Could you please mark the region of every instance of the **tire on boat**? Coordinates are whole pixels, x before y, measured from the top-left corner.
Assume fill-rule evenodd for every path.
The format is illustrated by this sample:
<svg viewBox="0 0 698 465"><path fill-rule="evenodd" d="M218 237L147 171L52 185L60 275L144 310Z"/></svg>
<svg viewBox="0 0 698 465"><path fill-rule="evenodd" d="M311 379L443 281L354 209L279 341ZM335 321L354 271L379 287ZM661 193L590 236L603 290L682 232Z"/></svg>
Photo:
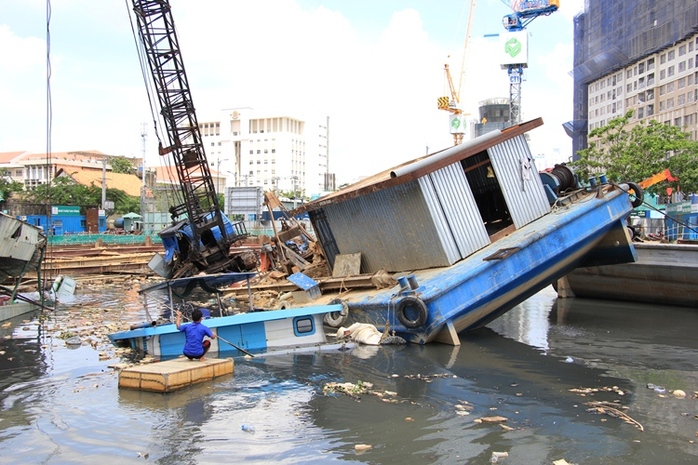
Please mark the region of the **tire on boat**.
<svg viewBox="0 0 698 465"><path fill-rule="evenodd" d="M644 193L642 188L637 184L633 182L627 182L627 186L634 191L634 199L632 202L632 207L636 208L643 204L644 197Z"/></svg>
<svg viewBox="0 0 698 465"><path fill-rule="evenodd" d="M329 303L330 305L341 304L342 306L342 310L335 312L330 312L324 315L324 323L329 326L333 328L338 328L344 325L348 317L349 310L348 305L345 300L339 299L334 299Z"/></svg>
<svg viewBox="0 0 698 465"><path fill-rule="evenodd" d="M396 311L398 320L406 327L412 329L418 328L422 326L427 322L428 312L426 304L419 298L412 296L406 296L397 303Z"/></svg>

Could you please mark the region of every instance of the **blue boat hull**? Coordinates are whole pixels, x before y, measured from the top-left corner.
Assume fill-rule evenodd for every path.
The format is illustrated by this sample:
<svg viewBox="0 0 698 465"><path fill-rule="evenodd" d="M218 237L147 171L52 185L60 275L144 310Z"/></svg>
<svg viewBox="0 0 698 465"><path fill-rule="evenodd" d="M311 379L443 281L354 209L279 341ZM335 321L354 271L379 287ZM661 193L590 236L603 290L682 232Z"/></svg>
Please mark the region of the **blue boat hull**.
<svg viewBox="0 0 698 465"><path fill-rule="evenodd" d="M423 344L434 341L459 344L457 332L477 328L491 321L590 259L597 263L614 263L634 261L636 256L633 248L625 233L625 220L632 209L629 198L623 190L615 188L600 195L586 194L584 198L565 205L502 238L452 266L411 272L418 287L414 289L395 288L379 291L354 291L345 296L349 312L345 326L353 322L370 323L381 329L389 328L410 342ZM401 300L407 297L417 298L426 310L426 321L418 327L407 327L397 314L401 311Z"/></svg>

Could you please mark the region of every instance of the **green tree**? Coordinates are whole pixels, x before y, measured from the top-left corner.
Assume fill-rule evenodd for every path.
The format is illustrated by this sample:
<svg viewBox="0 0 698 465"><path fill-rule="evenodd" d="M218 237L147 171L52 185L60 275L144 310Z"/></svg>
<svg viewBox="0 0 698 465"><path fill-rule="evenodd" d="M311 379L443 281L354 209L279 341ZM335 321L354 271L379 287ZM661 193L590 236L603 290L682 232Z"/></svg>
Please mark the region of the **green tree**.
<svg viewBox="0 0 698 465"><path fill-rule="evenodd" d="M0 169L0 201L7 200L15 193L23 191L23 185L21 182L15 181L11 178L9 171L6 169Z"/></svg>
<svg viewBox="0 0 698 465"><path fill-rule="evenodd" d="M77 183L72 178L65 176L60 176L53 179L50 185L43 184L26 193L25 198L30 202L39 204L60 205L94 206L99 204L101 197L101 190L93 186L87 187Z"/></svg>
<svg viewBox="0 0 698 465"><path fill-rule="evenodd" d="M110 157L109 160L113 172L117 173L134 174L136 170L132 160L125 157Z"/></svg>
<svg viewBox="0 0 698 465"><path fill-rule="evenodd" d="M34 203L56 205L69 205L85 207L95 207L100 205L102 192L100 187L92 185L86 186L79 184L68 176L60 176L53 179L50 186L43 184L26 193L25 200ZM106 198L113 201L115 206L114 213L140 212L140 198L130 196L120 189L106 188Z"/></svg>
<svg viewBox="0 0 698 465"><path fill-rule="evenodd" d="M593 129L589 135L590 140L598 140L598 145L592 142L588 148L578 152L579 159L570 163L583 180L597 174L605 173L609 179L621 181L633 181L638 182L668 168L679 181L673 183L665 182L649 187L650 192L658 192L670 184L674 187L680 187L683 192L694 192L698 190L698 142L690 140L690 135L677 127L652 120L647 123L641 122L630 129L626 128L633 114L632 109L623 116L610 120L605 126Z"/></svg>

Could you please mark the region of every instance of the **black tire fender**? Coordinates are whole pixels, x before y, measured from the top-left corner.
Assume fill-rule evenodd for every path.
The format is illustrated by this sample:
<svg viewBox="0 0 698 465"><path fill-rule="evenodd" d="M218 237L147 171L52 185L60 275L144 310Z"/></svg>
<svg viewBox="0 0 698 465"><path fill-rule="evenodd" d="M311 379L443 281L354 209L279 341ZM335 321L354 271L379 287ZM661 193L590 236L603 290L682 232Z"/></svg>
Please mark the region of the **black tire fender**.
<svg viewBox="0 0 698 465"><path fill-rule="evenodd" d="M635 199L632 202L632 207L636 208L642 205L644 198L644 194L643 190L637 183L631 182L626 182L629 188L634 191L634 195Z"/></svg>
<svg viewBox="0 0 698 465"><path fill-rule="evenodd" d="M342 326L348 320L349 309L347 304L345 300L339 299L335 299L330 302L330 305L338 304L342 304L342 310L335 312L330 312L324 315L324 323L329 326L333 328L338 328Z"/></svg>
<svg viewBox="0 0 698 465"><path fill-rule="evenodd" d="M396 312L398 320L407 328L413 329L421 327L427 322L428 312L426 304L420 298L412 296L406 296L397 303Z"/></svg>

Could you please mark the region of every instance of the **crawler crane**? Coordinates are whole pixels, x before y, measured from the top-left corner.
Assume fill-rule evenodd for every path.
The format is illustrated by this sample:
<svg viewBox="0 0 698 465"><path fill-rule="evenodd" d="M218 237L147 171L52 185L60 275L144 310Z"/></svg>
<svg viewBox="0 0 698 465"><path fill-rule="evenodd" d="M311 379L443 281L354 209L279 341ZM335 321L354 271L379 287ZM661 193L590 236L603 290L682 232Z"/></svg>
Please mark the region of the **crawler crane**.
<svg viewBox="0 0 698 465"><path fill-rule="evenodd" d="M170 208L173 225L159 232L165 247L165 256L161 267L166 278L184 277L204 272L211 273L239 271L246 267L239 255L231 258L229 251L231 244L246 235L243 222L232 224L220 210L218 198L208 164L183 63L170 5L167 0L132 0L138 32L159 104L159 113L166 129L168 144L164 147L160 144L160 155L171 154L178 178L183 202Z"/></svg>

